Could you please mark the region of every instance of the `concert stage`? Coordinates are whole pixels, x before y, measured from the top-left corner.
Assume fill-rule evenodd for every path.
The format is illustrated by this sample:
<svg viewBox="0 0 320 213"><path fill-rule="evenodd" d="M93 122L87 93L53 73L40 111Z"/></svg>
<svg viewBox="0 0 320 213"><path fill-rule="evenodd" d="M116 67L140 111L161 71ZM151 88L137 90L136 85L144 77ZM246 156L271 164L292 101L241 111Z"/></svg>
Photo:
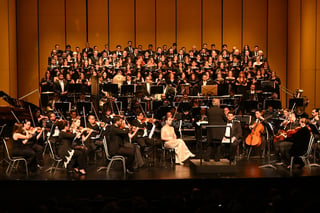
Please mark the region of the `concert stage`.
<svg viewBox="0 0 320 213"><path fill-rule="evenodd" d="M120 209L134 206L141 209L147 208L149 212L163 212L167 211L176 212L189 209L189 212L196 212L194 208L201 208L205 212L203 208L215 209L220 213L219 208L224 207L226 212L233 212L237 207L237 212L260 212L265 208L274 208L288 211L303 208L314 207L313 202L318 202L320 188L318 181L320 174L320 168L313 166L310 174L306 173L305 169L296 170L291 177L288 169L279 165L276 169L258 167L265 164L267 160L253 156L248 160L247 158L239 159L236 165L229 165L229 161L223 158L219 163L212 160L201 165L199 159L191 159L183 165L170 165L169 161L165 164L157 162L151 166L143 168L132 174L123 175L121 168L114 168L108 176L105 170L97 171L100 166L106 166L100 161L89 166L87 175L69 174L65 171L57 171L55 175L48 173L45 168L27 178L23 172L14 173L9 177L5 176L6 163L2 162L0 169L0 180L1 188L6 189L1 193L2 209L6 212L15 212L27 209L39 209L39 204L43 208L62 210L66 213L66 208L75 209L73 212L84 210L88 212L113 212L116 204ZM10 205L12 200L17 201L18 205ZM311 189L316 195L306 194ZM300 199L302 202L293 202L292 199ZM109 210L102 211L103 207ZM270 203L275 206L268 206Z"/></svg>

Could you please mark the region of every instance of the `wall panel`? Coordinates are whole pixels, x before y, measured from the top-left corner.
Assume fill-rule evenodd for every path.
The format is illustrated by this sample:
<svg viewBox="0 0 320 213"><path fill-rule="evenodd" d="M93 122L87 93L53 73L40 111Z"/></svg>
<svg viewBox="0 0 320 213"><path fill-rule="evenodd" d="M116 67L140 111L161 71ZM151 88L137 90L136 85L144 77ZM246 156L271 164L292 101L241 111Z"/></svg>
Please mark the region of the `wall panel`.
<svg viewBox="0 0 320 213"><path fill-rule="evenodd" d="M288 46L287 79L287 88L290 90L295 90L295 89L300 87L300 55L301 57L300 32L301 27L300 16L301 13L300 8L300 0L289 0L288 3ZM288 96L289 99L292 96Z"/></svg>
<svg viewBox="0 0 320 213"><path fill-rule="evenodd" d="M268 8L267 3L268 0L260 0L258 5L256 0L243 0L243 45L248 44L252 50L254 46L254 45L258 45L264 52L266 56L267 55L266 51L267 51L267 15ZM281 4L283 2L279 1L277 1ZM272 15L276 15L278 14L274 14ZM274 9L276 8L271 8Z"/></svg>
<svg viewBox="0 0 320 213"><path fill-rule="evenodd" d="M197 49L200 49L202 45L201 44L201 0L178 0L177 3L177 43L179 50L182 46L186 46L186 50L190 50L192 47L192 45L196 45Z"/></svg>
<svg viewBox="0 0 320 213"><path fill-rule="evenodd" d="M8 0L0 0L0 4L2 5L0 8L0 26L1 26L6 30L2 33L0 33L0 46L4 48L3 49L0 53L0 61L1 65L0 70L1 76L0 80L1 90L2 90L7 93L10 93L10 86L9 82L10 77L9 73L10 69L9 64L9 33L8 29L9 21Z"/></svg>
<svg viewBox="0 0 320 213"><path fill-rule="evenodd" d="M17 3L17 52L18 68L17 72L18 76L18 97L22 97L38 88L39 82L39 77L38 70L39 72L38 61L39 48L38 45L38 19L37 0L18 0ZM33 93L33 94L25 98L24 100L39 105L39 96L37 93Z"/></svg>
<svg viewBox="0 0 320 213"><path fill-rule="evenodd" d="M136 0L136 43L137 45L141 44L144 48L147 48L149 44L155 45L155 0ZM152 49L155 50L155 47Z"/></svg>
<svg viewBox="0 0 320 213"><path fill-rule="evenodd" d="M123 1L110 0L109 3L109 13L110 11L109 20L109 28L110 42L109 46L111 50L115 49L116 45L121 44L122 48L123 49L127 43L127 41L132 40L134 43L134 36L135 38L134 31L134 0L121 0Z"/></svg>
<svg viewBox="0 0 320 213"><path fill-rule="evenodd" d="M175 1L173 0L156 0L156 46L158 46L163 47L161 46L165 44L169 47L173 44L172 43L176 42L176 15L175 17L176 12Z"/></svg>
<svg viewBox="0 0 320 213"><path fill-rule="evenodd" d="M221 45L221 26L222 28L221 19L221 9L222 3L221 5L221 0L203 0L203 42L208 44L209 49L211 44L215 44L218 49L220 49Z"/></svg>
<svg viewBox="0 0 320 213"><path fill-rule="evenodd" d="M40 68L40 72L39 74L41 79L43 77L48 66L48 58L50 55L51 51L55 48L55 44L60 44L60 49L65 50L65 4L64 0L56 0L54 5L51 0L40 0L39 3L39 50ZM72 46L73 50L76 46Z"/></svg>
<svg viewBox="0 0 320 213"><path fill-rule="evenodd" d="M317 0L317 10L316 21L317 25L316 26L316 65L315 82L316 82L315 87L315 96L316 98L314 104L315 102L315 107L320 108L320 69L320 0Z"/></svg>
<svg viewBox="0 0 320 213"><path fill-rule="evenodd" d="M286 87L286 63L284 63L287 59L287 1L268 0L268 39L268 59L269 65L272 71L276 71L277 75L281 78L281 86ZM286 104L286 94L280 93L280 97L282 101L282 104L285 108Z"/></svg>
<svg viewBox="0 0 320 213"><path fill-rule="evenodd" d="M86 0L66 0L66 44L70 44L72 49L75 49L76 46L79 46L81 49L85 47L85 44L87 40L86 13ZM92 46L91 43L90 46Z"/></svg>
<svg viewBox="0 0 320 213"><path fill-rule="evenodd" d="M315 60L316 54L315 50L316 40L316 0L303 0L301 7L301 68L300 72L301 82L301 87L304 91L303 95L308 96L310 103L309 101L308 113L314 105L315 95L314 97L315 77Z"/></svg>
<svg viewBox="0 0 320 213"><path fill-rule="evenodd" d="M9 30L8 28L9 34L9 66L10 74L9 78L10 86L10 93L13 97L17 97L17 57L16 28L16 1L8 0L9 18L8 22L9 24Z"/></svg>
<svg viewBox="0 0 320 213"><path fill-rule="evenodd" d="M88 0L88 40L92 46L94 45L98 46L98 47L100 51L104 49L104 45L108 43L108 0Z"/></svg>
<svg viewBox="0 0 320 213"><path fill-rule="evenodd" d="M223 0L223 43L228 45L228 49L231 50L233 46L237 46L236 47L241 49L242 43L241 44L242 38L242 0Z"/></svg>

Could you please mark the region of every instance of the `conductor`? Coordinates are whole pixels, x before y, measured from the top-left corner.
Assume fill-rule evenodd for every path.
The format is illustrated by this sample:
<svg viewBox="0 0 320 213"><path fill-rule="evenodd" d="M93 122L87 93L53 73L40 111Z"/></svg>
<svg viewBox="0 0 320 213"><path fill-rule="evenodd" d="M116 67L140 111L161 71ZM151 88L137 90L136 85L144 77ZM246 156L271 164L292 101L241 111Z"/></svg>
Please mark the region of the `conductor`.
<svg viewBox="0 0 320 213"><path fill-rule="evenodd" d="M218 128L207 128L207 149L204 157L204 161L210 161L210 157L213 152L214 160L216 161L220 161L221 155L221 142L225 132L225 127L220 127L222 128L216 127ZM223 113L223 109L220 108L220 99L213 98L212 103L212 107L209 108L207 112L208 118L208 125L226 125L226 121L224 111Z"/></svg>

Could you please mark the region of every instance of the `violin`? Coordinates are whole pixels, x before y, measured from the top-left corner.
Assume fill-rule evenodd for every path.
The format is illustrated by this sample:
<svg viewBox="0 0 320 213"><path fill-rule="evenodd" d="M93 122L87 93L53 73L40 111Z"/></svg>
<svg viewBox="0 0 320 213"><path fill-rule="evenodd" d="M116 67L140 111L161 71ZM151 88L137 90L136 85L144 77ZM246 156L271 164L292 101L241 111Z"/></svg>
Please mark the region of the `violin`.
<svg viewBox="0 0 320 213"><path fill-rule="evenodd" d="M301 126L299 126L294 129L290 129L286 131L285 130L281 130L278 135L275 136L273 140L273 142L281 141L288 137L290 137L294 134L300 129L301 129Z"/></svg>

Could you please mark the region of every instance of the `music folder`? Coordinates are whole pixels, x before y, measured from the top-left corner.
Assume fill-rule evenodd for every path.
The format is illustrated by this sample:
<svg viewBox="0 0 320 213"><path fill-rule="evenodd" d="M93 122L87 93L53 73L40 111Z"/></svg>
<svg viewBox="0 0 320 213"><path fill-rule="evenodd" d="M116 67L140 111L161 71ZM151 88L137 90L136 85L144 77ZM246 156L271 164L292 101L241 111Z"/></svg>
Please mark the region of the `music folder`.
<svg viewBox="0 0 320 213"><path fill-rule="evenodd" d="M132 84L130 85L121 85L121 93L122 95L134 93L134 87L136 87Z"/></svg>
<svg viewBox="0 0 320 213"><path fill-rule="evenodd" d="M153 94L163 94L163 90L164 91L162 84L161 86L154 85L156 86L151 86L150 89L150 93Z"/></svg>
<svg viewBox="0 0 320 213"><path fill-rule="evenodd" d="M107 84L103 84L103 90L107 92L111 92L113 94L117 94L119 89L118 86L118 84L106 83Z"/></svg>
<svg viewBox="0 0 320 213"><path fill-rule="evenodd" d="M218 89L217 85L208 85L204 86L201 86L201 94L204 96L216 96L218 93Z"/></svg>
<svg viewBox="0 0 320 213"><path fill-rule="evenodd" d="M68 89L70 93L80 93L81 91L81 85L83 84L74 83L76 84L69 84Z"/></svg>

